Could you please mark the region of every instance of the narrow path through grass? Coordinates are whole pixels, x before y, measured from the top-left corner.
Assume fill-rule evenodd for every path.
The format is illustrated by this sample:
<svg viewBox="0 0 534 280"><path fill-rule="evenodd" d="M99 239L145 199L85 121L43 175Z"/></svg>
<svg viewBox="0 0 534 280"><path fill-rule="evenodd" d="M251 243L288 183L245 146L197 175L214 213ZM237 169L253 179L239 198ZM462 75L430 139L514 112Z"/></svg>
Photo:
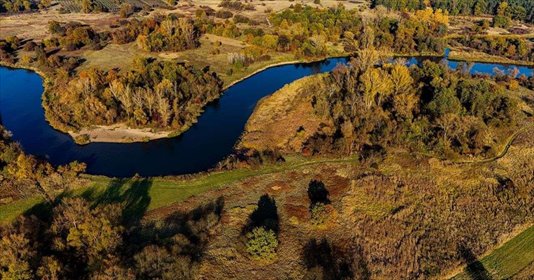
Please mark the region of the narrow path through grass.
<svg viewBox="0 0 534 280"><path fill-rule="evenodd" d="M534 124L529 124L531 125L526 125L519 129L510 136L507 140L502 150L496 156L489 158L485 159L471 160L465 160L453 161L453 163L458 164L471 164L486 163L495 161L505 156L508 152L513 143L518 136L527 131L527 129L534 128Z"/></svg>

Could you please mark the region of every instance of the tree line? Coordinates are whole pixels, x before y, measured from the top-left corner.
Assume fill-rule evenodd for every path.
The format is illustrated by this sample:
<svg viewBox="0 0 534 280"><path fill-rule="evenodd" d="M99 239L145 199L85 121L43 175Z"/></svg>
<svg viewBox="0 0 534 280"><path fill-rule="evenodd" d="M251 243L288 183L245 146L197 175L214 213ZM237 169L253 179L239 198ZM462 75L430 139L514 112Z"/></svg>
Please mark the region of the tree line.
<svg viewBox="0 0 534 280"><path fill-rule="evenodd" d="M527 22L534 22L534 3L529 0L510 0L506 1L500 0L464 0L460 1L448 0L433 0L429 1L421 0L372 0L372 7L382 5L388 8L396 10L414 10L423 9L430 7L447 11L452 15L480 15L487 14L501 17L505 16L512 19L521 20Z"/></svg>
<svg viewBox="0 0 534 280"><path fill-rule="evenodd" d="M52 1L50 0L38 0L40 1L32 0L0 0L0 13L8 12L10 13L27 12L47 8L51 5Z"/></svg>
<svg viewBox="0 0 534 280"><path fill-rule="evenodd" d="M462 37L451 39L451 44L458 43L462 45L488 54L505 57L510 59L524 61L534 61L534 52L532 49L531 45L526 39L519 37L482 36L478 37L462 36Z"/></svg>
<svg viewBox="0 0 534 280"><path fill-rule="evenodd" d="M50 21L48 27L52 36L42 41L46 48L61 48L66 51L72 51L81 49L85 47L90 49L97 50L103 48L109 40L109 34L105 32L96 32L92 27L76 22L63 23L55 21Z"/></svg>
<svg viewBox="0 0 534 280"><path fill-rule="evenodd" d="M140 49L153 52L170 51L181 51L196 48L200 45L199 40L202 33L193 20L186 18L176 16L171 14L166 16L157 16L140 20L134 19L127 21L124 26L112 32L111 36L114 43L122 44L132 42L136 42Z"/></svg>

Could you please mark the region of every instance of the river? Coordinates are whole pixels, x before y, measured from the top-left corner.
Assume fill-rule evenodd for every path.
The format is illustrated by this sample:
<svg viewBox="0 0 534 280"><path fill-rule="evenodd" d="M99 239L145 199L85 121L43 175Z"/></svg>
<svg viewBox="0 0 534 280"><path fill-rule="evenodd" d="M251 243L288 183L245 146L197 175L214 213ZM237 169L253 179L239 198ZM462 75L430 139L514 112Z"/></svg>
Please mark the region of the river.
<svg viewBox="0 0 534 280"><path fill-rule="evenodd" d="M305 64L300 63L269 68L250 77L228 88L220 99L208 105L196 124L179 137L155 140L144 143L93 143L86 145L77 145L70 136L55 130L46 122L41 104L41 97L43 90L41 77L32 71L0 67L0 121L13 135L13 139L19 142L27 153L45 158L54 165L66 164L74 160L87 163L87 173L117 177L127 177L136 174L147 176L175 175L199 172L211 168L231 152L255 106L260 99L274 92L288 83L309 75L330 71L338 64L347 62L347 58L333 58L320 62ZM513 66L484 63L474 63L471 69L471 73L493 73L495 67L505 72ZM534 69L529 67L517 66L521 74L532 76ZM451 68L457 67L458 62L445 60ZM409 58L409 64L418 63L419 58Z"/></svg>

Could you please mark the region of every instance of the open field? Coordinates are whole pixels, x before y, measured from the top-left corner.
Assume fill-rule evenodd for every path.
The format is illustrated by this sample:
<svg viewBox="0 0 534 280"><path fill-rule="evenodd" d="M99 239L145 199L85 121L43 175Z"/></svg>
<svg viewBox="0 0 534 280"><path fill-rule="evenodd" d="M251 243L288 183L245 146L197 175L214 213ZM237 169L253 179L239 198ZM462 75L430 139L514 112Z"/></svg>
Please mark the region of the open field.
<svg viewBox="0 0 534 280"><path fill-rule="evenodd" d="M464 271L451 279L456 280L485 279L526 279L534 275L529 273L534 272L531 270L534 263L534 225L530 227L513 238L500 247L481 259L467 266Z"/></svg>
<svg viewBox="0 0 534 280"><path fill-rule="evenodd" d="M295 1L281 0L268 1L256 0L252 0L248 2L254 6L255 10L248 10L238 11L237 13L259 21L264 22L267 15L272 12L277 12L288 8L292 5L298 4L321 8L336 7L341 3L348 9L361 8L362 10L368 7L369 2L365 0L337 1L339 0L324 0L320 1L320 4L315 4L313 0L299 0ZM219 0L194 0L189 2L190 3L197 7L206 6L216 10L222 9L218 5L222 2Z"/></svg>
<svg viewBox="0 0 534 280"><path fill-rule="evenodd" d="M5 38L11 36L16 36L23 39L32 39L39 41L49 36L48 22L53 21L65 22L74 21L84 23L93 26L96 31L109 30L109 25L116 21L119 17L118 15L110 13L98 13L94 14L74 13L61 14L56 8L52 10L32 13L26 13L4 16L0 16L0 27L1 33L0 37Z"/></svg>
<svg viewBox="0 0 534 280"><path fill-rule="evenodd" d="M240 69L235 69L229 74L228 69L233 68L228 61L228 54L232 53L236 53L249 45L241 41L229 38L208 34L201 37L201 46L196 49L192 49L177 53L163 53L159 54L159 58L172 59L189 63L198 67L204 67L209 66L211 70L216 72L223 81L225 86L233 82L241 79L267 66L282 62L295 61L293 54L274 52L269 52L271 60L259 61Z"/></svg>

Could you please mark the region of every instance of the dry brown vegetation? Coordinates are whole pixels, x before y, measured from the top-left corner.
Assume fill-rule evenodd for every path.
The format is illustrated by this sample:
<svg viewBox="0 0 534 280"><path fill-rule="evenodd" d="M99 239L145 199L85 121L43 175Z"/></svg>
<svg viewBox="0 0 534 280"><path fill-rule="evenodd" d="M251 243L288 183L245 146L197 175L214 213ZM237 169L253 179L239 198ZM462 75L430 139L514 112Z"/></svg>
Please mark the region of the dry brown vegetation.
<svg viewBox="0 0 534 280"><path fill-rule="evenodd" d="M323 164L277 174L254 177L228 186L223 189L202 194L181 204L148 212L148 219L158 219L177 210L185 211L215 197L223 196L225 204L220 223L215 227L200 266L200 276L221 279L249 279L251 275L258 279L305 279L322 274L327 279L342 272L328 265L346 263L355 279L411 279L435 277L446 273L456 265L463 263L462 254L468 251L474 256L482 254L500 242L500 238L519 226L533 221L532 193L534 189L533 167L534 144L532 137L534 129L517 138L508 155L498 161L479 165L451 165L432 158L421 157L398 150L373 167L366 164ZM266 193L275 199L280 219L279 244L276 261L265 266L249 259L244 249L241 229L247 222L247 216L254 210L257 199ZM327 225L319 228L310 221L310 202L306 190L311 179L318 179L326 185L333 210L329 215ZM310 246L315 249L315 254L321 254L322 261L313 260L313 254L305 250ZM328 246L319 245L324 237Z"/></svg>
<svg viewBox="0 0 534 280"><path fill-rule="evenodd" d="M239 148L262 150L271 149L279 150L284 152L295 151L300 151L303 149L302 144L318 130L321 123L327 121L314 114L311 102L311 91L302 85L311 85L313 87L321 87L323 75L316 75L310 77L304 78L289 84L268 97L259 102L254 112L247 123L244 134L240 143Z"/></svg>

